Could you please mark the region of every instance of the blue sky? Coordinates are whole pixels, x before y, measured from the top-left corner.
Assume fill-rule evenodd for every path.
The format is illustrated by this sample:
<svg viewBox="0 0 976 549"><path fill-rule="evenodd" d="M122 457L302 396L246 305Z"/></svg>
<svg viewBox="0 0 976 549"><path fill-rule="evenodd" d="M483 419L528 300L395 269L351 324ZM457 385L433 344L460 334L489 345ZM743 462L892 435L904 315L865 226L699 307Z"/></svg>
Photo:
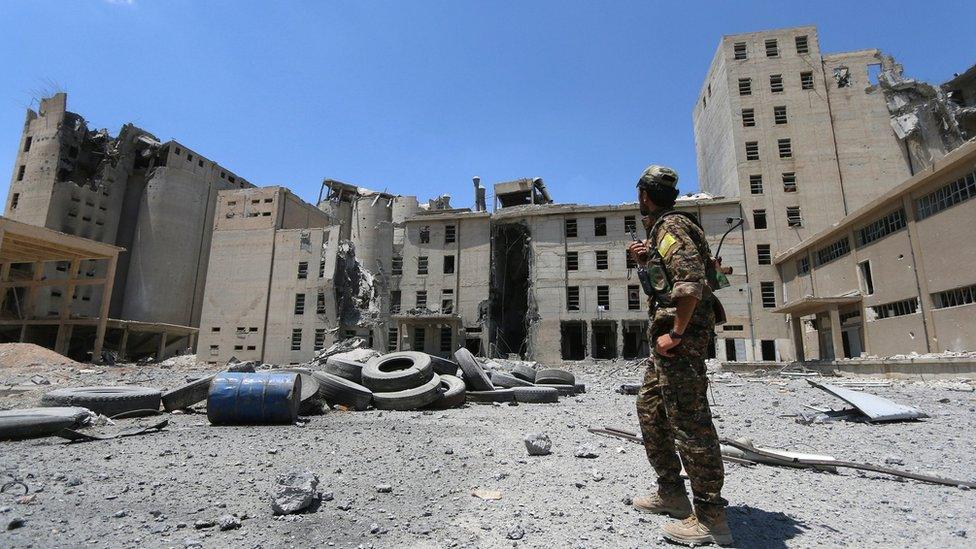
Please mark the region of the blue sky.
<svg viewBox="0 0 976 549"><path fill-rule="evenodd" d="M69 109L86 117L91 128L108 128L114 135L123 123L133 122L163 139L176 139L259 185L284 184L307 200L314 200L323 177L425 198L447 192L460 207L472 204L471 176L480 175L486 184L527 176L543 176L557 201L602 204L633 200L635 180L648 163L667 163L679 171L684 192L697 189L691 108L721 35L808 24L818 25L822 49L831 52L876 47L895 55L911 75L938 83L976 63L976 2L847 2L533 2L427 1L371 2L183 0L1 0L0 39L0 194L5 197L26 108L54 89L69 91Z"/></svg>

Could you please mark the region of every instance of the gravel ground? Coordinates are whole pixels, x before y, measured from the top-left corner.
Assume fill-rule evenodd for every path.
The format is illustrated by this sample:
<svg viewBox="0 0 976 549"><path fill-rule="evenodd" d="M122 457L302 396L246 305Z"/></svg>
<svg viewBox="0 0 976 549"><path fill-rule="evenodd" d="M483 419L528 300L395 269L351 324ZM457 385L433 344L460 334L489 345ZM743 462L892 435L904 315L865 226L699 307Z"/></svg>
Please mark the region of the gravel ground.
<svg viewBox="0 0 976 549"><path fill-rule="evenodd" d="M638 431L633 398L612 392L620 383L639 379L638 367L622 363L568 365L588 384L588 393L549 405L473 405L441 412L328 412L300 426L211 428L202 414L175 414L164 432L116 440L71 444L55 438L0 443L0 470L30 486L33 503L17 503L18 487L0 495L0 547L311 547L634 547L666 544L658 533L666 518L637 513L626 503L627 497L652 490L654 477L640 445L587 433L587 427L608 425ZM848 470L835 474L728 463L725 496L730 502L728 518L738 547L884 546L967 547L976 535L976 491L930 485ZM727 377L713 383L717 427L723 436L753 438L758 445L829 454L841 459L884 464L886 459L904 462L895 467L971 480L976 476L971 455L976 442L976 393L955 391L940 383L900 382L867 391L924 409L933 417L922 421L876 425L842 422L804 426L781 414L797 412L803 403L841 407L841 402L798 379ZM204 372L185 360L163 369L158 365L15 370L0 370L0 386L27 383L32 374L42 373L53 383L18 394L0 394L0 408L34 406L43 392L57 386L136 383L165 389ZM276 474L307 469L317 474L326 497L312 513L273 517L267 491ZM521 437L530 432L546 432L553 442L552 455L528 457ZM225 531L208 525L224 514L242 515L241 528ZM502 499L487 502L471 495L475 489L500 490ZM598 455L593 460L573 457L578 446L587 445ZM1 529L17 517L26 521L22 527L5 532ZM148 420L122 420L118 426L130 426ZM386 484L392 489L382 494L376 486Z"/></svg>

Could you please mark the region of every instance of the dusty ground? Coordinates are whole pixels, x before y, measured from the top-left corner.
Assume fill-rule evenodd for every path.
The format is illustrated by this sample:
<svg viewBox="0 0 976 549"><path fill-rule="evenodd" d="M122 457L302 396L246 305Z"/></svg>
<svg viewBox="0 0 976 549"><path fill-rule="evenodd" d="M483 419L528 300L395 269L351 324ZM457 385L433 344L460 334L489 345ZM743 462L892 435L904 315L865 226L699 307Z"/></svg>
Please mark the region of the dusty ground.
<svg viewBox="0 0 976 549"><path fill-rule="evenodd" d="M27 520L23 528L0 532L2 547L175 547L199 545L207 547L637 547L665 544L657 532L666 519L637 513L623 501L627 496L651 490L654 478L640 446L587 433L587 427L608 425L637 430L633 396L614 394L616 385L639 378L635 367L614 363L574 367L590 387L586 394L553 405L473 406L442 412L329 412L300 427L210 427L204 414L174 415L166 432L111 441L71 444L55 438L0 443L0 468L6 475L26 482L37 496L33 504L16 504L13 488L0 496L0 528L16 517ZM886 547L971 547L976 533L976 491L893 480L888 477L845 470L836 475L761 466L727 465L726 491L731 526L739 547L881 546ZM886 458L902 459L904 469L972 480L976 475L971 454L976 443L976 393L949 390L942 384L903 382L869 391L925 410L933 417L919 422L882 425L839 423L804 426L778 415L798 411L802 404L841 405L838 401L797 379L732 377L713 383L718 427L722 436L753 437L761 445L831 454L838 458L884 464ZM43 372L52 384L0 397L0 408L32 406L51 387L130 383L166 388L201 373L185 360L163 370L158 365L64 368ZM333 495L313 513L274 519L266 490L276 473L307 468L320 476L320 489ZM552 456L527 457L521 436L538 430L553 440ZM194 526L227 513L247 514L240 529L227 531ZM0 386L28 383L34 369L0 369ZM477 488L501 491L500 501L484 501L470 495ZM574 450L587 443L600 455L594 459L574 458ZM516 526L525 533L518 541L506 537ZM377 484L391 484L392 493L377 493ZM146 420L124 420L123 426Z"/></svg>

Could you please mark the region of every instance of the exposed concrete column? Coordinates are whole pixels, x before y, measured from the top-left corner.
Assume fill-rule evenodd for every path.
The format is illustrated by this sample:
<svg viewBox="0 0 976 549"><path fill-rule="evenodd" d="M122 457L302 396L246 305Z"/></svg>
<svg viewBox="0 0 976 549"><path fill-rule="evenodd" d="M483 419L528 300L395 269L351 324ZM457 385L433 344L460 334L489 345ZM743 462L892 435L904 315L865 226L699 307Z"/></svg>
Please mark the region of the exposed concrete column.
<svg viewBox="0 0 976 549"><path fill-rule="evenodd" d="M842 331L838 306L834 306L830 308L829 313L831 329L831 333L834 361L844 357L843 346Z"/></svg>
<svg viewBox="0 0 976 549"><path fill-rule="evenodd" d="M0 283L6 282L9 278L9 273L11 265L10 263L4 263L0 265ZM8 292L8 288L0 286L0 309L1 311L5 303L5 299ZM0 230L0 242L2 242L2 230Z"/></svg>
<svg viewBox="0 0 976 549"><path fill-rule="evenodd" d="M105 335L116 271L118 259L118 253L115 253L112 257L108 259L109 263L106 271L100 305L100 309L97 328L96 329L96 337L92 353L92 362L97 364L101 362L101 353L103 348Z"/></svg>
<svg viewBox="0 0 976 549"><path fill-rule="evenodd" d="M44 270L44 262L37 262L33 263L32 272L32 281L35 282L28 287L24 308L21 315L27 318L35 317L32 312L38 286L37 282L42 281Z"/></svg>
<svg viewBox="0 0 976 549"><path fill-rule="evenodd" d="M165 330L160 335L159 341L159 345L158 350L156 356L156 360L159 361L163 359L163 356L167 342L167 338L168 334Z"/></svg>
<svg viewBox="0 0 976 549"><path fill-rule="evenodd" d="M623 354L624 344L624 325L623 321L615 321L616 327L615 331L616 333L616 341L615 343L616 347L615 358L621 358Z"/></svg>
<svg viewBox="0 0 976 549"><path fill-rule="evenodd" d="M194 352L196 351L197 332L194 332L188 335L188 346L191 351Z"/></svg>
<svg viewBox="0 0 976 549"><path fill-rule="evenodd" d="M66 323L70 318L70 313L78 274L80 270L81 260L75 259L71 261L61 300L61 306L59 312L59 320L55 346L55 352L65 355L68 349L73 329L72 325Z"/></svg>
<svg viewBox="0 0 976 549"><path fill-rule="evenodd" d="M126 326L123 330L119 347L119 360L125 360L127 356L127 345L129 334L129 330Z"/></svg>
<svg viewBox="0 0 976 549"><path fill-rule="evenodd" d="M802 318L798 315L791 315L791 322L792 326L791 333L793 339L795 358L798 361L804 361L805 359L804 343L802 325Z"/></svg>

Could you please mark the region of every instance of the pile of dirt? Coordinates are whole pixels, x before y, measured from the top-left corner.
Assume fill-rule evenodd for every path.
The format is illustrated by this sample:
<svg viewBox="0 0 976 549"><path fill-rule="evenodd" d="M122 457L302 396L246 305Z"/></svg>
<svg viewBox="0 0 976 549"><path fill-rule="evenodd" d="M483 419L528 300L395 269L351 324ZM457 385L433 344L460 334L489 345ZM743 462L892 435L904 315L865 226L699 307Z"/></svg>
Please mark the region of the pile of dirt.
<svg viewBox="0 0 976 549"><path fill-rule="evenodd" d="M30 343L5 343L0 345L0 368L27 369L34 367L60 366L77 367L82 365L52 350Z"/></svg>

